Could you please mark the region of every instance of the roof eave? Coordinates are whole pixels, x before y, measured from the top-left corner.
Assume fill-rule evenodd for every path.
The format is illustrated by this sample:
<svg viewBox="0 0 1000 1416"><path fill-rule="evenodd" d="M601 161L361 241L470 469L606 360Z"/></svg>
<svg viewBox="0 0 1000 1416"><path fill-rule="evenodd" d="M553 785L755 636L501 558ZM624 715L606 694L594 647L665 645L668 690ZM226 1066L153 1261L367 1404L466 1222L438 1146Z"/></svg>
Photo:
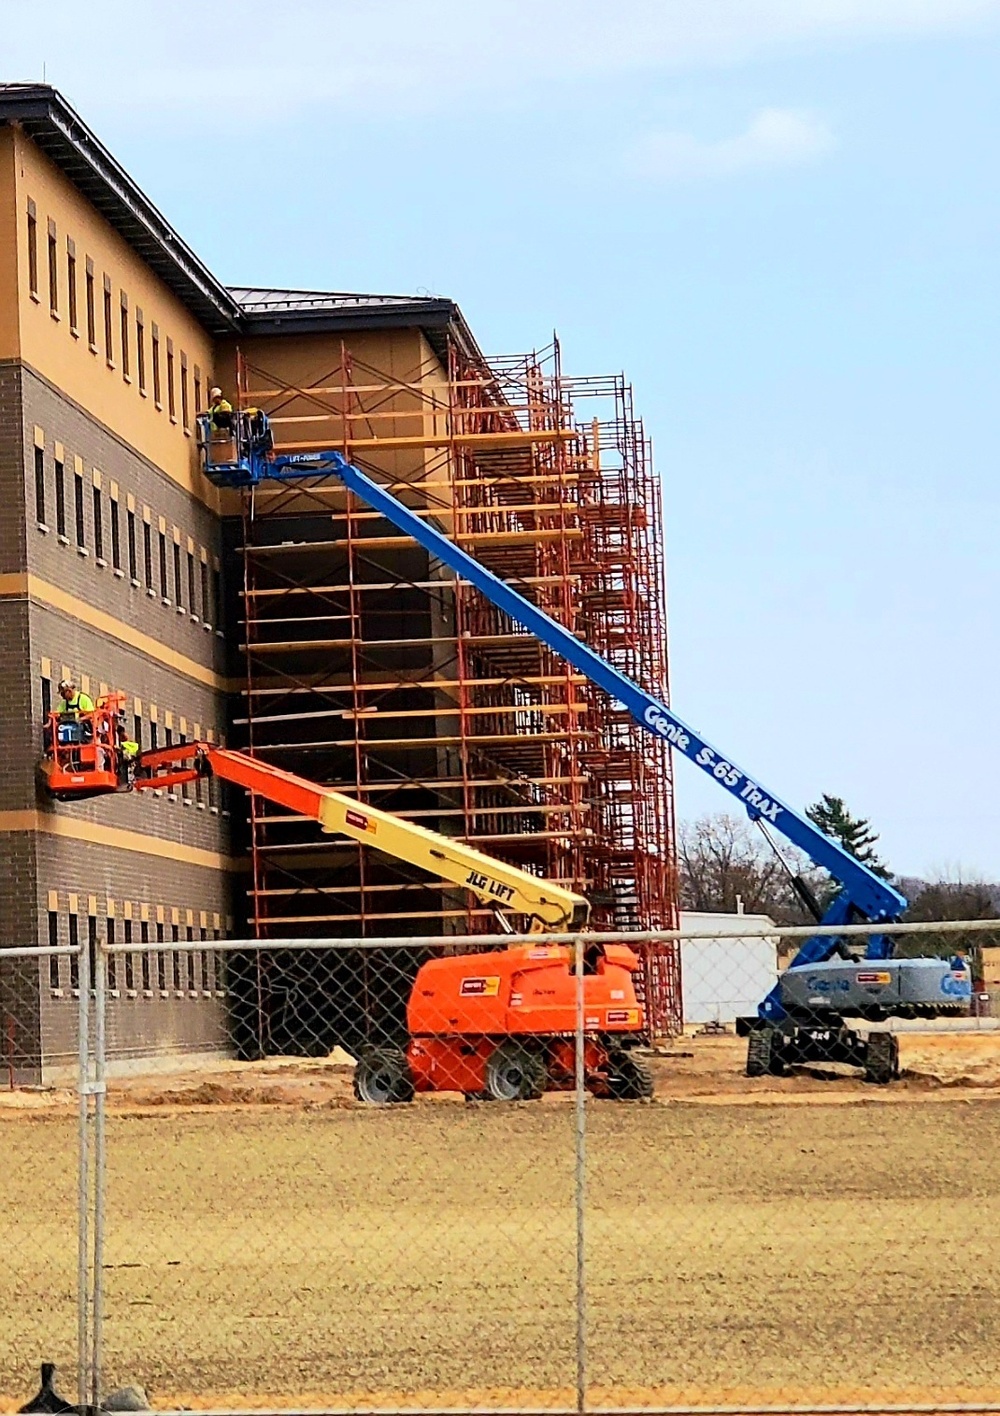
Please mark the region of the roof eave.
<svg viewBox="0 0 1000 1416"><path fill-rule="evenodd" d="M239 326L241 310L226 288L210 272L57 91L46 85L0 86L0 126L19 126L152 268L202 324L214 334L232 332Z"/></svg>
<svg viewBox="0 0 1000 1416"><path fill-rule="evenodd" d="M269 336L294 334L352 332L364 330L420 328L443 364L447 365L447 347L450 338L465 356L478 362L484 357L457 304L449 299L435 298L340 309L315 309L256 312L244 310L242 314L243 331L248 335Z"/></svg>

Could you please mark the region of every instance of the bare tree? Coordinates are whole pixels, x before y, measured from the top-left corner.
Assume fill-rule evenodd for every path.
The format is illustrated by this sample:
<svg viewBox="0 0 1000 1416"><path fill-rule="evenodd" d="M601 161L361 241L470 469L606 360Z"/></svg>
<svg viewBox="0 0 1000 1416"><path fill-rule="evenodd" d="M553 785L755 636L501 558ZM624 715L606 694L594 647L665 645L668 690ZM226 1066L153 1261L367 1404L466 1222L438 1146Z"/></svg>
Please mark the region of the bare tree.
<svg viewBox="0 0 1000 1416"><path fill-rule="evenodd" d="M678 854L682 908L693 911L735 913L740 906L749 913L763 913L780 923L806 923L804 911L790 884L790 875L802 874L816 888L816 872L807 858L791 847L781 846L779 855L762 834L749 823L725 814L716 814L680 824Z"/></svg>

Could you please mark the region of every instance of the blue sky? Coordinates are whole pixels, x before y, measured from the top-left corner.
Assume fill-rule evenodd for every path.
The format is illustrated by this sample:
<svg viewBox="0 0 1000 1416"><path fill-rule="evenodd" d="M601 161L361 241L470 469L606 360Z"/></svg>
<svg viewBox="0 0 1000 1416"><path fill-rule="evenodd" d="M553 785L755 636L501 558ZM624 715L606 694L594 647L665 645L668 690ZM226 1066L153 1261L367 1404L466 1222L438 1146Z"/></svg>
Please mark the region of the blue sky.
<svg viewBox="0 0 1000 1416"><path fill-rule="evenodd" d="M889 863L906 875L948 870L1000 879L1000 749L996 746L1000 588L997 470L1000 0L494 0L403 0L113 4L42 0L16 8L7 2L0 65L6 79L41 78L43 67L216 273L231 283L446 294L458 300L487 352L539 347L558 329L568 372L627 371L654 442L665 489L673 693L676 709L780 796L800 805L829 790L875 822ZM725 808L723 793L681 761L677 786L681 816Z"/></svg>

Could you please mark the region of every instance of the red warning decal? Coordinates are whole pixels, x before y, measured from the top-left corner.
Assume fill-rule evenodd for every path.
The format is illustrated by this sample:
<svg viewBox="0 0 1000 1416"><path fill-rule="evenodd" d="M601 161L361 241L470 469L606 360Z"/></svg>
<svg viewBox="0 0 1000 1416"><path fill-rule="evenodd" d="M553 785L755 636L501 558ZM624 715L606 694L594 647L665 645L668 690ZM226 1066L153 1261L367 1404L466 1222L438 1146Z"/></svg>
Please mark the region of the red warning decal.
<svg viewBox="0 0 1000 1416"><path fill-rule="evenodd" d="M345 813L345 818L346 824L360 830L363 830L375 834L377 827L377 823L372 820L365 814L354 810L348 809Z"/></svg>

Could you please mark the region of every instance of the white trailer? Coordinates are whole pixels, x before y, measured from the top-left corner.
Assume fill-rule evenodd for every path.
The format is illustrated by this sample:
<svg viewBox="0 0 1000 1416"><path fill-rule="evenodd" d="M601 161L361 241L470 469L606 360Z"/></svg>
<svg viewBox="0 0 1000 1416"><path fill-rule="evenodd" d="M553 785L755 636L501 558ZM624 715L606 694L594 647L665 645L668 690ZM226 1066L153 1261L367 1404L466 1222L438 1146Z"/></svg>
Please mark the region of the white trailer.
<svg viewBox="0 0 1000 1416"><path fill-rule="evenodd" d="M681 912L680 929L685 934L706 935L710 937L681 939L681 974L684 1025L733 1024L738 1016L755 1016L759 1004L775 984L778 974L778 939L774 936L760 938L746 937L774 925L767 915Z"/></svg>

